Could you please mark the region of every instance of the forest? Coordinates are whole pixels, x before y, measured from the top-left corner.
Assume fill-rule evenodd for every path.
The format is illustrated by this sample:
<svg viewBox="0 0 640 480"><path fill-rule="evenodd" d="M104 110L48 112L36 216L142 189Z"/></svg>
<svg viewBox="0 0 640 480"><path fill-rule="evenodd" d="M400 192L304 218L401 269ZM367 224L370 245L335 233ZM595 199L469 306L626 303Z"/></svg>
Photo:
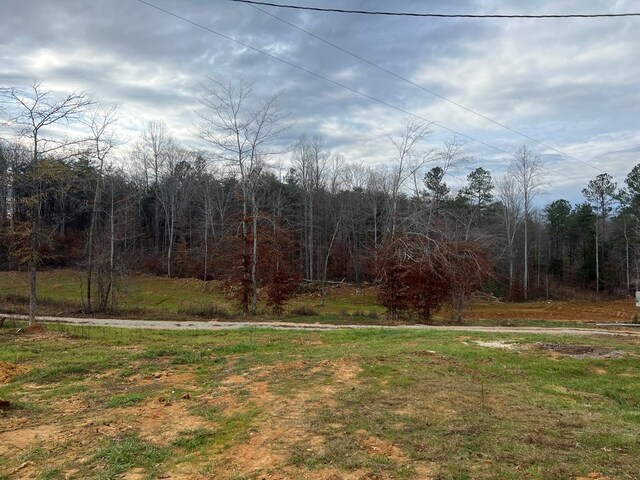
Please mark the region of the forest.
<svg viewBox="0 0 640 480"><path fill-rule="evenodd" d="M323 138L310 132L289 146L283 139L293 120L278 105L283 92L264 99L255 93L250 83L242 80L226 83L210 80L205 84L193 129L200 141L198 149L179 141L162 120L150 121L136 138L122 139L118 129L118 106L104 104L84 92L52 92L40 84L0 89L0 270L27 270L30 277L30 314L35 318L37 293L36 272L41 269L72 268L85 272L83 300L87 313L117 309L117 290L123 277L136 273L217 280L245 315L255 314L259 298L281 315L288 299L304 285L317 289L323 299L328 285L335 282L375 285L390 320L409 314L428 322L436 308L450 303L460 321L467 296L479 290L513 302L591 293L623 296L637 288L640 266L640 165L630 166L627 177L620 181L603 171L583 186L583 201L573 205L562 197L542 206L538 200L551 181L540 154L525 144L503 162L510 164L506 174L494 175L469 153L469 145L454 136L436 148L429 141L433 125L409 117L389 140L395 154L385 165L370 165L365 157L348 159L328 149ZM466 186L455 190L446 183L450 173L465 171Z"/></svg>

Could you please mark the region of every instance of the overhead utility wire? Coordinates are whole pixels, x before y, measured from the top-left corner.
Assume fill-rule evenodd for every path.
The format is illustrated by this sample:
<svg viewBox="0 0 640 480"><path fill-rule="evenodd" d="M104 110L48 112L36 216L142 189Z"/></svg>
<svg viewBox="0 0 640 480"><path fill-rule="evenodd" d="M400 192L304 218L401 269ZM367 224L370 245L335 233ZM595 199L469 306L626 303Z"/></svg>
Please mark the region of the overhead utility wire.
<svg viewBox="0 0 640 480"><path fill-rule="evenodd" d="M144 0L134 0L140 3L199 28L203 29L220 37L228 40L299 70L328 82L363 97L425 122L435 125L454 134L470 140L502 153L513 156L513 153L463 133L457 131L438 122L429 120L419 115L360 91L293 63L248 44L216 31L208 27L175 13ZM583 181L545 167L541 167L551 173L562 176L574 181L579 182Z"/></svg>
<svg viewBox="0 0 640 480"><path fill-rule="evenodd" d="M487 116L471 108L461 104L442 95L373 62L338 45L296 25L253 4L258 2L240 2L246 3L253 8L296 29L361 61L390 75L456 106L522 137L564 156L603 173L607 172L587 162L575 157L519 131ZM234 2L240 0L230 0Z"/></svg>
<svg viewBox="0 0 640 480"><path fill-rule="evenodd" d="M595 14L543 14L537 15L515 14L511 15L507 14L450 14L428 13L397 12L381 11L351 10L346 9L328 8L306 6L282 4L250 0L230 0L235 2L289 9L336 13L393 16L424 17L449 18L473 18L484 19L493 18L516 19L552 19L575 18L602 18L625 17L633 17L640 16L640 13L617 13Z"/></svg>

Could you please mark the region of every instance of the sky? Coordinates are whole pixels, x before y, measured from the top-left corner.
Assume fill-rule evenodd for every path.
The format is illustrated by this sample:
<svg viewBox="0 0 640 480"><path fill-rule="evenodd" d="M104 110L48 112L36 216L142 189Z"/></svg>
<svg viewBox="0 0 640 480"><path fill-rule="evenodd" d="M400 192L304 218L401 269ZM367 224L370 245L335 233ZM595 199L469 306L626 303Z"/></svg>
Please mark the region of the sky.
<svg viewBox="0 0 640 480"><path fill-rule="evenodd" d="M321 135L329 151L342 154L347 161L371 165L389 164L395 156L390 138L401 134L409 113L434 122L430 136L419 147L425 151L439 147L457 131L471 160L448 175L447 182L455 188L475 166L483 166L495 176L504 173L513 153L523 144L540 155L547 174L547 186L538 201L544 203L560 197L581 202L581 189L601 172L611 173L620 186L633 166L640 162L640 17L589 19L526 20L522 19L444 19L351 15L259 7L223 0L150 0L154 5L383 102L375 101L134 0L0 0L0 86L29 86L36 80L53 91L86 90L104 102L121 104L117 132L122 143L118 154L124 157L150 120L164 120L170 133L186 145L201 146L196 127L203 86L211 79L227 84L243 79L254 84L255 101L282 91L279 103L290 125L280 142L292 145L300 135ZM566 0L518 2L504 0L416 1L348 0L279 0L275 3L354 9L439 13L510 14L551 14L640 12L640 0ZM538 144L334 48L289 24L299 27L404 78L545 144Z"/></svg>

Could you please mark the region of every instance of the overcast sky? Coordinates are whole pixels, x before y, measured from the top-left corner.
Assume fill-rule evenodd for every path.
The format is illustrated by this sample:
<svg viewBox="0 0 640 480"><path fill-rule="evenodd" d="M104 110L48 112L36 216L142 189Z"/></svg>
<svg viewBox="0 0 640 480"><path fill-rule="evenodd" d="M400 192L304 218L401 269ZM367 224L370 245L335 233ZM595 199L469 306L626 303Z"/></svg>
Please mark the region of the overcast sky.
<svg viewBox="0 0 640 480"><path fill-rule="evenodd" d="M586 183L604 170L620 183L635 164L640 163L640 17L554 20L448 19L368 16L261 8L367 59L395 73L587 163L592 167L555 153L358 60L250 6L223 0L151 0L155 5L393 105L511 153L524 143L539 154L548 168L579 181L549 172L549 188L539 201L545 202L560 196L577 202ZM400 134L406 115L133 0L0 0L0 86L27 86L37 79L54 91L87 90L107 102L121 103L120 136L131 144L150 119L164 119L172 134L188 144L197 145L194 125L203 83L208 76L227 84L242 77L255 83L256 97L284 90L280 103L292 125L284 141L291 142L302 134L323 136L330 151L343 153L347 160L373 164L389 162L393 154L388 136ZM593 13L640 12L639 0L557 0L521 2L492 0L444 1L277 0L284 3L342 8L393 10L439 13ZM473 159L447 180L454 186L475 166L483 166L496 175L504 171L510 156L470 140L465 147ZM436 125L424 149L440 144L452 134Z"/></svg>

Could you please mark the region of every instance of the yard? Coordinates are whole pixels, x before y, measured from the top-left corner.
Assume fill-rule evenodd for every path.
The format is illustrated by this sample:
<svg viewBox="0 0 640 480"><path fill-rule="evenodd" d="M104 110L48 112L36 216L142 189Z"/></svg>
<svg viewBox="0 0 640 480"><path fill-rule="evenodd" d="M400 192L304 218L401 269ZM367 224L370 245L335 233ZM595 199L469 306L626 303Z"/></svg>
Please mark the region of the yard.
<svg viewBox="0 0 640 480"><path fill-rule="evenodd" d="M16 323L0 329L0 444L0 478L55 478L283 479L632 479L640 472L640 339L636 336L594 337L367 329L323 332L270 330L250 328L213 332L145 331L54 325L35 333L18 332Z"/></svg>

